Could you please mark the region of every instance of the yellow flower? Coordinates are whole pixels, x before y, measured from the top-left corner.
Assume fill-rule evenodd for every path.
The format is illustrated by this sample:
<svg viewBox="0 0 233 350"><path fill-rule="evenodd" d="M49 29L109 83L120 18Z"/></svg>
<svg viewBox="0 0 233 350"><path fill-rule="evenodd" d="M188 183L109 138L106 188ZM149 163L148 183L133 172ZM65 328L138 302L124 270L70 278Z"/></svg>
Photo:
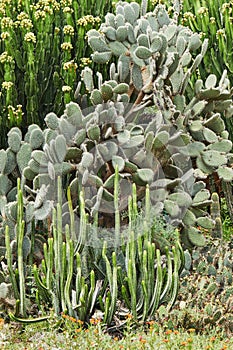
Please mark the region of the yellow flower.
<svg viewBox="0 0 233 350"><path fill-rule="evenodd" d="M71 6L72 4L72 0L61 0L61 6Z"/></svg>
<svg viewBox="0 0 233 350"><path fill-rule="evenodd" d="M144 344L147 342L141 335L139 338L139 341Z"/></svg>
<svg viewBox="0 0 233 350"><path fill-rule="evenodd" d="M1 21L1 25L2 29L3 29L8 27L9 28L13 27L13 20L9 17L3 17Z"/></svg>
<svg viewBox="0 0 233 350"><path fill-rule="evenodd" d="M127 314L126 315L126 319L132 319L133 317L133 315L129 313Z"/></svg>
<svg viewBox="0 0 233 350"><path fill-rule="evenodd" d="M233 13L232 12L231 4L229 3L225 3L222 5L221 12L224 13L228 10L229 13Z"/></svg>
<svg viewBox="0 0 233 350"><path fill-rule="evenodd" d="M77 68L77 64L73 61L75 60L70 60L72 61L65 62L63 65L63 69L67 71L69 70L73 70L71 69L76 70Z"/></svg>
<svg viewBox="0 0 233 350"><path fill-rule="evenodd" d="M219 29L216 34L217 39L218 38L222 36L225 36L225 32L224 29Z"/></svg>
<svg viewBox="0 0 233 350"><path fill-rule="evenodd" d="M13 57L9 55L8 54L5 50L0 56L0 63L11 62L13 62Z"/></svg>
<svg viewBox="0 0 233 350"><path fill-rule="evenodd" d="M29 18L28 14L24 12L20 12L17 16L17 19L20 21L25 20L23 19L28 19Z"/></svg>
<svg viewBox="0 0 233 350"><path fill-rule="evenodd" d="M26 42L31 42L36 43L36 37L34 33L33 32L29 32L25 34L24 39Z"/></svg>
<svg viewBox="0 0 233 350"><path fill-rule="evenodd" d="M38 10L36 11L35 11L34 15L36 19L37 20L41 18L41 19L45 19L46 17L46 12L43 10Z"/></svg>
<svg viewBox="0 0 233 350"><path fill-rule="evenodd" d="M206 7L200 7L199 11L198 9L198 14L200 15L204 15L204 16L208 14L208 8Z"/></svg>
<svg viewBox="0 0 233 350"><path fill-rule="evenodd" d="M67 6L65 8L64 6L63 13L73 13L73 9L71 7Z"/></svg>
<svg viewBox="0 0 233 350"><path fill-rule="evenodd" d="M13 82L9 81L4 81L2 84L2 88L8 90L14 85Z"/></svg>
<svg viewBox="0 0 233 350"><path fill-rule="evenodd" d="M87 15L77 20L77 24L81 26L85 26L84 27L88 25L88 23L92 24L93 26L93 24L101 22L101 20L99 16L95 17L91 15Z"/></svg>
<svg viewBox="0 0 233 350"><path fill-rule="evenodd" d="M73 36L74 34L74 28L70 25L65 25L63 29L64 34L70 35Z"/></svg>
<svg viewBox="0 0 233 350"><path fill-rule="evenodd" d="M62 92L69 92L73 89L69 86L65 85L66 86L62 86Z"/></svg>
<svg viewBox="0 0 233 350"><path fill-rule="evenodd" d="M73 49L73 48L72 44L68 42L65 42L61 44L61 49L65 51L69 51Z"/></svg>
<svg viewBox="0 0 233 350"><path fill-rule="evenodd" d="M188 19L195 20L196 16L191 12L185 12L183 16L184 16L185 19Z"/></svg>
<svg viewBox="0 0 233 350"><path fill-rule="evenodd" d="M89 58L84 57L80 59L80 63L81 61L80 66L81 68L82 66L82 68L92 63L92 60Z"/></svg>
<svg viewBox="0 0 233 350"><path fill-rule="evenodd" d="M26 18L24 19L20 22L20 26L23 28L30 29L33 27L32 21L29 19Z"/></svg>
<svg viewBox="0 0 233 350"><path fill-rule="evenodd" d="M9 32L2 32L1 35L1 39L3 40L7 39L10 35Z"/></svg>
<svg viewBox="0 0 233 350"><path fill-rule="evenodd" d="M50 15L54 14L53 13L53 9L51 8L50 7L50 6L44 6L44 9L42 9Z"/></svg>

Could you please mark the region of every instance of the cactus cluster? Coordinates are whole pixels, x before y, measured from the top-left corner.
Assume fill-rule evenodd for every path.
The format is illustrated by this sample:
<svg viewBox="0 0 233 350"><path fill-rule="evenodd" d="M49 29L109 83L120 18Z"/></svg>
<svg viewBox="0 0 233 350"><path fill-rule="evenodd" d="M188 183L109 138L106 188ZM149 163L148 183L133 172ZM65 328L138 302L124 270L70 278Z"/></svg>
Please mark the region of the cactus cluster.
<svg viewBox="0 0 233 350"><path fill-rule="evenodd" d="M180 292L175 308L168 316L176 326L187 328L185 329L193 328L199 331L204 327L206 328L219 326L221 329L231 333L233 329L232 307L233 299L233 285L232 274L233 260L231 243L227 243L219 239L211 239L205 247L194 249L191 253L185 250L185 268L182 274Z"/></svg>
<svg viewBox="0 0 233 350"><path fill-rule="evenodd" d="M5 203L15 201L14 178L21 175L25 198L29 204L29 211L37 220L42 220L51 215L52 204L54 200L54 186L57 176L62 176L65 184L70 186L73 208L76 212L79 208L78 193L83 189L86 209L93 218L97 212L103 213L105 223L114 221L114 198L113 191L116 166L119 170L120 182L119 209L122 213L127 206L127 198L131 193L132 183L136 183L138 200L143 202L146 184L150 186L151 200L157 210L157 215L163 212L167 215L169 222L180 225L182 240L186 246L203 245L205 240L199 228L210 229L216 225L205 209L211 202L210 194L206 187L206 180L210 174L216 174L221 179L230 182L233 178L231 144L221 116L231 117L233 111L232 94L225 71L218 84L215 76L211 73L204 84L200 79L196 81L193 93L188 102L184 94L192 73L198 66L207 48L207 41L202 44L197 34L193 34L189 29L177 24L175 19L170 19L163 5L158 5L153 12L140 14L138 3L117 3L116 15L107 14L106 21L101 27L100 31L92 30L88 33L89 43L95 51L92 58L101 57L104 63L103 55L118 56L118 65L111 64L109 78L106 82L99 72L97 85L91 68L85 68L82 73L82 80L79 84L75 95L80 103L69 102L61 118L52 112L45 117L46 129L42 130L35 124L30 125L23 140L19 128L12 128L8 135L9 148L1 153L6 165L1 167L2 194L1 199L2 217L8 218L15 205ZM85 108L88 98L92 103L92 108ZM85 88L86 95L79 94ZM125 32L124 39L119 35Z"/></svg>
<svg viewBox="0 0 233 350"><path fill-rule="evenodd" d="M48 310L52 307L57 316L62 312L87 323L94 313L100 310L105 324L110 325L117 320L125 319L127 314L132 314L135 321L151 318L162 302L169 311L176 299L179 285L179 276L184 266L184 255L178 239L172 249L167 249L163 256L153 243L153 235L144 221L144 228L137 227L132 231L128 240L120 249L114 249L105 241L102 247L87 247L81 241L78 245L72 238L72 226L66 225L64 237L62 236L63 218L61 214L62 206L62 185L59 177L58 192L59 201L53 211L51 236L44 245L44 258L39 266L35 265L31 268L27 268L24 256L24 228L22 191L18 183L18 208L16 237L17 245L16 268L12 266L13 258L13 252L8 226L5 231L7 267L9 271L9 284L18 307L9 315L11 319L20 322L31 323L45 320L49 315L34 319L27 318L32 303L37 305L38 310ZM5 299L6 289L6 284L0 283L0 293ZM81 209L81 221L85 221L86 213ZM93 230L85 233L93 238ZM85 236L84 227L80 231L81 236ZM30 296L26 300L26 291ZM83 201L81 193L79 201ZM71 218L74 213L70 212Z"/></svg>
<svg viewBox="0 0 233 350"><path fill-rule="evenodd" d="M158 121L159 111L168 126L175 126L177 132L181 133L177 141L167 134L163 125L161 135L159 128L149 130L155 133L155 139L151 135L146 135L147 139L146 146L153 150L156 157L164 146L170 143L176 146L182 138L183 144L176 152L191 158L196 180L192 194L192 212L188 211L185 220L188 224L188 228L184 228L186 244L191 243L195 244L202 243L197 234L196 228L193 228L195 222L207 229L212 227L211 220L202 219L203 212L197 208L199 204L203 207L210 203L210 196L205 187L205 181L210 174L216 173L219 178L229 182L233 180L231 145L222 116L229 119L233 113L232 98L232 93L226 71L224 71L218 84L215 74L210 74L204 83L200 78L195 83L188 101L185 95L192 74L200 64L206 52L208 45L207 39L202 44L198 33L192 33L189 29L177 24L176 18L170 19L163 5L157 5L154 11L141 15L137 4L119 2L116 9L116 15L107 14L105 23L101 25L99 32L92 30L88 33L89 43L94 51L93 60L109 61L104 55L118 57L118 70L111 69L119 83L128 83L130 87L128 95L137 111L149 104L155 105L157 110L153 115ZM168 202L166 206L167 210L171 207L174 214L176 205ZM165 153L165 164L171 164L168 159ZM124 38L115 34L125 32ZM200 48L200 54L192 54Z"/></svg>
<svg viewBox="0 0 233 350"><path fill-rule="evenodd" d="M51 110L58 112L74 97L74 89L76 80L81 64L94 64L85 58L90 56L90 50L85 40L86 32L92 28L98 28L103 14L112 9L112 1L98 1L92 0L87 2L83 0L78 3L73 1L36 1L17 3L17 1L1 1L0 22L0 30L1 34L0 43L0 86L1 92L0 97L1 115L0 126L2 134L0 141L0 148L6 146L6 132L13 126L19 126L23 129L34 122L44 127L44 115ZM96 17L88 14L93 13Z"/></svg>

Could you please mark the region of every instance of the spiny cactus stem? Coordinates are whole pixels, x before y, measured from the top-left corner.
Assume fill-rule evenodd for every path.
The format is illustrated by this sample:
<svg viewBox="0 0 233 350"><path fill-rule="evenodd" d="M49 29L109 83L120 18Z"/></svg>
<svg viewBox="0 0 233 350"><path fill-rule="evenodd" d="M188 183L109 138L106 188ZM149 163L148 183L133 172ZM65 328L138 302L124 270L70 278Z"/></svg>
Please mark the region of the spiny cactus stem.
<svg viewBox="0 0 233 350"><path fill-rule="evenodd" d="M226 200L229 213L231 220L233 224L233 201L232 188L232 184L229 182L222 181L223 189Z"/></svg>
<svg viewBox="0 0 233 350"><path fill-rule="evenodd" d="M62 207L62 190L63 192L62 185L62 181L60 176L58 176L57 181L57 200L61 207Z"/></svg>
<svg viewBox="0 0 233 350"><path fill-rule="evenodd" d="M80 210L80 226L79 233L78 242L75 248L75 253L80 252L81 248L82 249L85 242L86 236L87 227L88 215L85 211L85 203L83 195L83 192L81 191L79 196Z"/></svg>
<svg viewBox="0 0 233 350"><path fill-rule="evenodd" d="M66 260L67 246L66 242L63 242L61 248L60 252L61 256L61 260L60 277L60 293L59 297L61 304L62 310L63 312L66 311L67 307L65 295L65 285L66 281L65 280L67 272L67 264ZM70 261L69 264L72 264Z"/></svg>
<svg viewBox="0 0 233 350"><path fill-rule="evenodd" d="M127 244L127 248L126 250L128 254L129 259L128 260L128 272L127 270L128 278L128 284L131 296L131 305L132 313L135 318L137 317L137 299L136 294L137 286L137 282L136 261L136 251L135 240L135 236L133 231L131 231L130 236L130 238Z"/></svg>
<svg viewBox="0 0 233 350"><path fill-rule="evenodd" d="M48 254L47 271L46 280L46 284L49 290L51 290L52 286L53 266L54 253L53 252L53 238L48 238Z"/></svg>
<svg viewBox="0 0 233 350"><path fill-rule="evenodd" d="M75 284L76 290L76 299L77 305L79 301L79 297L81 289L81 258L79 253L78 253L74 256L76 256L76 265L77 263L76 272L76 280Z"/></svg>
<svg viewBox="0 0 233 350"><path fill-rule="evenodd" d="M161 292L163 281L163 276L161 262L161 257L160 252L157 248L156 251L156 260L157 264L156 279L153 296L151 301L150 310L150 314L153 315L157 308L158 308L160 299Z"/></svg>
<svg viewBox="0 0 233 350"><path fill-rule="evenodd" d="M129 222L128 226L129 232L130 232L132 228L132 223L133 219L132 215L133 217L132 208L132 198L130 195L128 198L128 214Z"/></svg>
<svg viewBox="0 0 233 350"><path fill-rule="evenodd" d="M93 310L95 304L96 296L97 294L94 294L96 290L96 293L99 289L100 288L96 287L95 274L94 270L91 270L90 275L90 289L88 295L87 309L86 314L87 312L91 314Z"/></svg>
<svg viewBox="0 0 233 350"><path fill-rule="evenodd" d="M148 4L148 0L142 0L141 7L141 16L144 16L147 12Z"/></svg>
<svg viewBox="0 0 233 350"><path fill-rule="evenodd" d="M75 224L74 213L72 203L70 187L70 185L67 190L67 195L69 211L70 223L70 230L72 239L75 240L76 236L75 231Z"/></svg>
<svg viewBox="0 0 233 350"><path fill-rule="evenodd" d="M170 253L168 247L165 248L166 253L167 263L167 281L162 293L160 297L160 302L162 302L165 297L169 292L171 288L172 284L172 262Z"/></svg>
<svg viewBox="0 0 233 350"><path fill-rule="evenodd" d="M171 297L167 306L167 310L169 311L173 305L175 301L177 296L179 283L178 266L179 262L177 261L179 260L178 255L177 249L174 247L172 248L174 263L174 269L172 277L172 293Z"/></svg>
<svg viewBox="0 0 233 350"><path fill-rule="evenodd" d="M128 264L128 285L130 293L131 305L131 310L132 314L136 320L137 317L137 313L136 306L137 302L136 297L136 285L134 269L133 263L131 259L129 259Z"/></svg>
<svg viewBox="0 0 233 350"><path fill-rule="evenodd" d="M142 289L144 297L144 302L143 313L142 318L143 322L147 317L148 311L148 294L146 286L147 286L146 282L143 280L142 279L141 286L142 284Z"/></svg>
<svg viewBox="0 0 233 350"><path fill-rule="evenodd" d="M155 252L155 244L150 241L148 243L148 249L147 247L148 255L148 296L149 300L151 300L153 293L154 279L154 270Z"/></svg>
<svg viewBox="0 0 233 350"><path fill-rule="evenodd" d="M60 268L60 263L59 259L60 259L58 238L57 225L56 226L57 214L55 207L53 210L52 223L53 221L53 229L54 247L54 257L55 267L55 271L57 278L55 279L56 283L56 294L60 295L60 272L59 274Z"/></svg>
<svg viewBox="0 0 233 350"><path fill-rule="evenodd" d="M71 285L73 273L74 254L74 250L73 241L71 240L69 240L66 244L67 251L66 251L68 259L67 270L67 276L64 289L64 294L66 303L68 308L69 314L69 315L73 316L74 314L74 313L72 305L70 298L71 292ZM69 230L68 226L66 229Z"/></svg>
<svg viewBox="0 0 233 350"><path fill-rule="evenodd" d="M9 227L7 226L6 225L5 234L6 253L7 264L11 282L12 284L14 295L14 296L16 300L20 297L18 288L15 276L15 274L12 267L12 253L10 243Z"/></svg>
<svg viewBox="0 0 233 350"><path fill-rule="evenodd" d="M119 244L120 234L120 221L119 202L119 177L118 164L115 169L114 188L114 200L115 218L115 244L116 248L117 248Z"/></svg>
<svg viewBox="0 0 233 350"><path fill-rule="evenodd" d="M19 281L20 301L20 314L24 317L26 316L25 289L25 279L24 272L23 253L23 245L24 231L25 223L26 222L22 221L20 227L18 227L17 231L17 247L18 261Z"/></svg>
<svg viewBox="0 0 233 350"><path fill-rule="evenodd" d="M116 254L114 251L112 254L112 262L113 266L112 271L112 284L111 297L111 301L108 318L108 324L110 324L113 318L115 312L117 299L118 290L117 275L117 267Z"/></svg>
<svg viewBox="0 0 233 350"><path fill-rule="evenodd" d="M137 184L133 183L132 190L132 199L133 215L133 219L134 223L137 217L138 212L137 199L137 192L136 185Z"/></svg>
<svg viewBox="0 0 233 350"><path fill-rule="evenodd" d="M137 246L138 256L140 264L142 264L143 256L143 243L142 236L140 235L137 240Z"/></svg>

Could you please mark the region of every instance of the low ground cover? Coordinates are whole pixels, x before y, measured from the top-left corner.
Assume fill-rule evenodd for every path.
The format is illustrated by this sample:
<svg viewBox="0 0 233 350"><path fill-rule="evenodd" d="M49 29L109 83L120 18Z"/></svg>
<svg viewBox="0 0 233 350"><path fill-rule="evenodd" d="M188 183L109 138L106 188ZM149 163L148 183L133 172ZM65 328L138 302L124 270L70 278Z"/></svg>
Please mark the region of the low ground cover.
<svg viewBox="0 0 233 350"><path fill-rule="evenodd" d="M180 329L175 329L171 330L166 327L163 327L154 322L150 322L143 327L139 325L139 328L130 330L128 326L124 332L116 331L111 334L107 333L105 328L100 322L93 322L87 329L82 329L80 325L70 320L66 321L66 325L59 330L57 319L37 325L32 325L22 328L15 324L1 324L0 346L5 350L22 349L35 349L40 350L55 349L53 350L78 348L85 349L98 349L105 350L110 349L114 350L123 349L128 349L132 350L137 349L170 349L174 350L183 349L230 350L233 346L233 340L225 336L220 329L210 330L201 334L197 334L195 329L184 330ZM130 319L128 324L130 327Z"/></svg>

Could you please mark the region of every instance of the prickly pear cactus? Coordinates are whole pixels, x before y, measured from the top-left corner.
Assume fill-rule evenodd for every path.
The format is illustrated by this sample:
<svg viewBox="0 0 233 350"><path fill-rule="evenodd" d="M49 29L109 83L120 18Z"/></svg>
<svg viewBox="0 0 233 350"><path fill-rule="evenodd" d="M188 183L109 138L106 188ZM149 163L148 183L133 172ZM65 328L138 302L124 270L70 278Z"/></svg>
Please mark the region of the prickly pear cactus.
<svg viewBox="0 0 233 350"><path fill-rule="evenodd" d="M188 86L191 73L197 69L207 49L207 39L202 44L198 34L182 26L177 24L176 18L170 19L163 5L157 5L154 11L149 13L144 12L142 17L138 4L119 2L116 8L116 15L107 14L99 32L93 30L88 33L89 43L94 51L93 60L100 63L107 62L113 55L118 58L117 71L112 64L111 77L117 79L120 84L129 83L128 99L133 102L137 110L151 104L157 106L157 115L152 113L151 119L158 118L158 111L160 111L165 123L174 126L181 136L172 138L172 144L177 146L182 137L183 145L178 149L178 153L191 158L195 180L191 193L192 201L189 210L184 214L182 236L186 246L205 244L194 225L207 229L213 229L215 221L207 217L203 209L211 202L210 195L205 185L206 180L210 174L216 173L220 179L231 182L233 178L231 146L222 116L230 118L233 112L232 97L232 90L229 85L229 81L224 70L221 80L217 83L216 75L210 74L205 82L199 79L192 88L193 96L189 96L190 100L186 102L185 92ZM161 161L159 150L166 148L171 141L171 135L166 134L166 130L161 130L152 122L153 126L147 136L146 144ZM174 215L177 210L176 201L168 200L165 204L165 210ZM166 159L167 163L171 168L171 160ZM178 155L174 154L173 158L178 159ZM199 53L194 54L199 49Z"/></svg>
<svg viewBox="0 0 233 350"><path fill-rule="evenodd" d="M115 168L119 171L119 192L117 197L121 214L126 209L129 197L132 193L132 184L136 183L138 204L143 205L146 185L150 187L150 200L156 210L156 215L163 215L168 222L180 227L182 240L186 246L205 245L203 229L212 230L216 222L208 214L206 208L211 202L210 194L206 186L206 180L210 174L216 173L222 179L230 182L233 178L231 144L221 116L231 117L233 111L232 94L225 71L218 84L215 76L211 74L205 82L198 80L192 90L193 94L187 101L185 93L191 74L198 66L207 48L207 41L202 44L197 34L193 34L188 28L178 25L175 18L171 19L162 5L156 6L154 12L146 13L145 8L140 9L138 4L119 2L116 9L116 15L107 13L106 20L99 31L91 30L88 34L88 41L94 51L93 58L97 63L105 63L113 56L117 57L118 63L110 66L109 81L103 81L101 73L97 73L98 84L90 68L85 68L75 94L80 104L72 102L67 105L63 115L60 117L50 112L45 118L47 128L43 131L36 125L31 125L23 140L19 129L13 128L9 134L9 148L0 154L3 160L1 167L2 195L2 203L15 201L14 179L18 176L22 177L25 198L34 207L33 216L38 220L42 220L51 215L51 209L55 198L57 177L61 175L65 187L70 186L73 209L77 213L80 207L79 192L83 190L86 210L93 218L98 212L102 217L103 225L113 226L116 201L114 194L115 178ZM84 109L87 99L91 101L92 107ZM86 91L85 97L79 94L85 87Z"/></svg>
<svg viewBox="0 0 233 350"><path fill-rule="evenodd" d="M233 288L232 269L233 265L232 244L224 242L219 239L211 240L208 243L204 248L197 248L192 250L192 252L185 251L185 268L183 271L181 279L181 287L175 308L168 317L178 326L186 328L194 328L200 331L203 327L210 328L218 326L225 331L232 333L233 329L233 319L232 315L233 297Z"/></svg>

